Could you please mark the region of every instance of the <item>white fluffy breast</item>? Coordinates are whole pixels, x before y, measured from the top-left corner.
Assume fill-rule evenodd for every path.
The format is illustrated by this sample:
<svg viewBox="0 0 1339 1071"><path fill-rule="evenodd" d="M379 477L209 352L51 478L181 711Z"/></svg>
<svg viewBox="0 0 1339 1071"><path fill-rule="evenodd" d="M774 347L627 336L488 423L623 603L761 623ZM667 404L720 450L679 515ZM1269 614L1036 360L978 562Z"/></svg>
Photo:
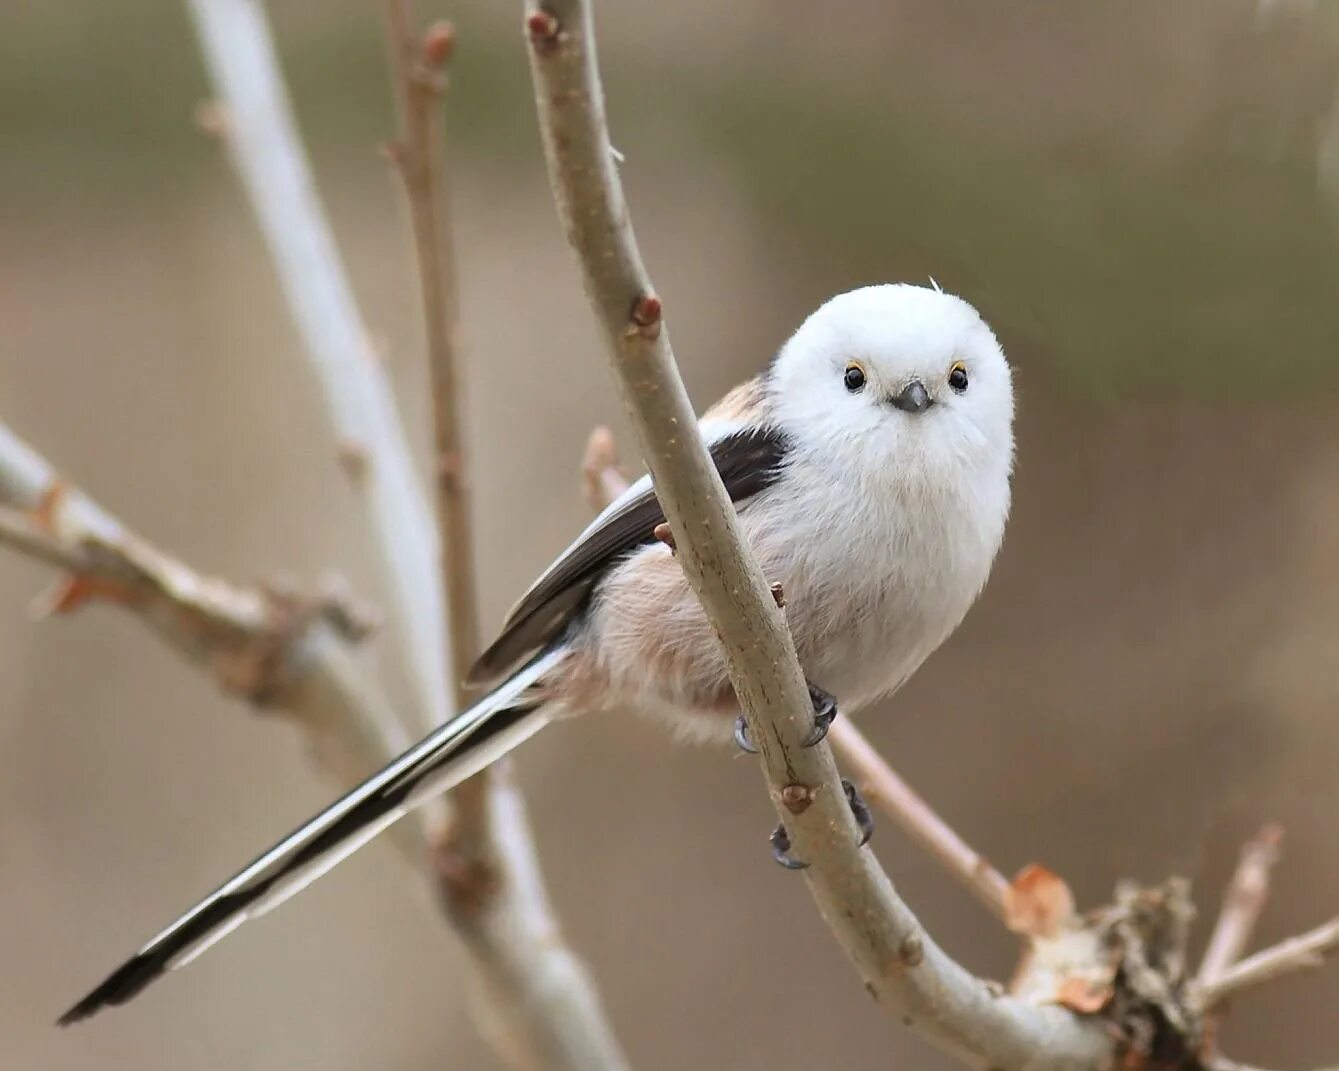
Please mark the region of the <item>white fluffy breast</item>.
<svg viewBox="0 0 1339 1071"><path fill-rule="evenodd" d="M962 472L937 481L907 480L890 473L881 481L860 468L846 469L830 456L815 457L800 446L782 481L744 515L745 530L768 575L784 583L790 626L807 676L850 711L898 688L956 628L983 587L1001 543L1009 505L1008 463L992 471Z"/></svg>

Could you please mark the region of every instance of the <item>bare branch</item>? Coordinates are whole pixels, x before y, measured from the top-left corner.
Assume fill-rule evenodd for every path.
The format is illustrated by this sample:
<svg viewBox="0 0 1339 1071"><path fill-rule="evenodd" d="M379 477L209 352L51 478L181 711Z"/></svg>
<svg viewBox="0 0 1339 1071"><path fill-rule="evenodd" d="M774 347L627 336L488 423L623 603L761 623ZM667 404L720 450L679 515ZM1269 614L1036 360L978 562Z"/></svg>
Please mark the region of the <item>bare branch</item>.
<svg viewBox="0 0 1339 1071"><path fill-rule="evenodd" d="M6 506L0 508L0 541L29 556L53 567L71 572L87 571L92 573L94 566L88 555L63 543L44 529L33 514Z"/></svg>
<svg viewBox="0 0 1339 1071"><path fill-rule="evenodd" d="M563 944L538 864L521 795L504 767L478 774L452 792L453 819L433 836L437 883L443 905L473 952L477 968L474 989L481 1027L496 1049L517 1066L588 1071L618 1071L626 1066L593 984L580 960ZM387 0L388 46L400 121L399 139L389 153L403 180L417 258L433 407L434 447L442 588L448 616L449 657L458 708L469 702L464 682L478 646L479 631L468 488L457 371L457 303L442 159L441 104L454 34L448 23L434 23L420 38L414 30L409 0Z"/></svg>
<svg viewBox="0 0 1339 1071"><path fill-rule="evenodd" d="M1248 946L1250 938L1268 900L1271 872L1281 853L1283 829L1275 823L1263 828L1243 846L1237 867L1224 895L1222 907L1206 949L1198 976L1200 986L1209 985L1242 956Z"/></svg>
<svg viewBox="0 0 1339 1071"><path fill-rule="evenodd" d="M212 675L223 689L259 705L283 711L305 730L320 764L343 783L355 782L409 744L403 727L383 695L356 670L348 646L366 633L360 614L334 598L304 598L271 590L240 587L200 574L136 536L82 492L62 482L45 460L4 426L0 424L0 500L11 504L0 512L0 538L17 549L67 572L48 605L49 612L68 612L95 600L129 609L191 661ZM419 825L402 822L394 842L415 866L422 858L424 839Z"/></svg>
<svg viewBox="0 0 1339 1071"><path fill-rule="evenodd" d="M546 892L522 797L512 781L509 763L492 767L488 796L489 838L499 864L482 876L494 881L481 887L472 885L481 875L477 867L462 874L458 867L459 854L450 846L436 857L440 872L439 889L450 889L452 919L477 963L473 991L481 1032L500 1054L517 1068L583 1071L625 1071L628 1065L602 1007L595 985L584 963L565 942Z"/></svg>
<svg viewBox="0 0 1339 1071"><path fill-rule="evenodd" d="M448 712L442 605L438 590L423 580L433 574L438 550L434 526L390 388L375 354L340 261L292 115L260 0L188 0L213 86L225 109L224 142L258 219L309 360L321 386L344 467L363 500L387 581L390 617L400 626L421 731L441 722Z"/></svg>
<svg viewBox="0 0 1339 1071"><path fill-rule="evenodd" d="M400 107L400 136L391 153L404 182L419 271L432 399L438 524L441 543L440 568L448 617L449 653L458 706L469 701L462 684L478 651L479 632L473 546L470 531L468 469L464 455L456 350L457 321L453 263L443 183L440 105L446 82L445 66L454 45L454 32L447 23L436 23L421 38L412 31L408 0L387 0L389 43L396 94Z"/></svg>
<svg viewBox="0 0 1339 1071"><path fill-rule="evenodd" d="M589 436L582 464L583 494L593 511L599 512L605 508L627 489L629 481L620 468L615 439L610 429L603 426L596 426Z"/></svg>
<svg viewBox="0 0 1339 1071"><path fill-rule="evenodd" d="M1006 920L1006 897L1010 883L986 859L970 847L889 765L850 720L837 720L830 729L829 735L833 748L852 772L868 803L889 815L912 840L938 862L1001 921Z"/></svg>
<svg viewBox="0 0 1339 1071"><path fill-rule="evenodd" d="M1006 897L1010 882L974 850L897 774L850 720L837 720L830 729L829 740L846 767L850 769L867 802L889 816L913 840L1002 921L1006 921ZM596 427L589 437L582 465L583 490L589 505L599 512L628 488L628 480L621 471L614 437L608 427ZM778 585L773 585L773 596L778 595Z"/></svg>
<svg viewBox="0 0 1339 1071"><path fill-rule="evenodd" d="M1200 988L1200 999L1204 1010L1212 1009L1242 992L1286 975L1323 966L1327 958L1339 951L1339 916L1321 926L1256 953L1230 966Z"/></svg>
<svg viewBox="0 0 1339 1071"><path fill-rule="evenodd" d="M942 952L896 894L871 852L863 850L828 746L802 747L812 722L808 695L783 616L759 567L743 544L734 511L704 447L672 354L661 310L637 249L606 129L589 4L581 0L529 0L526 21L540 122L559 213L584 270L586 289L608 339L610 356L658 493L675 536L680 561L726 649L732 680L760 749L769 788L797 855L811 864L805 873L820 911L880 1005L938 1046L975 1066L1040 1071L1106 1068L1113 1059L1112 1045L1099 1026L1054 1008L1033 1007L998 994ZM798 787L810 804L786 810L781 800Z"/></svg>
<svg viewBox="0 0 1339 1071"><path fill-rule="evenodd" d="M432 403L434 463L441 588L447 615L448 658L457 709L467 707L470 696L463 684L478 649L479 630L466 463L462 442L456 354L456 293L442 177L441 101L447 83L446 66L455 45L454 31L448 23L436 23L420 38L413 28L410 0L386 0L388 52L399 116L399 138L388 146L388 156L398 168L405 190L418 269ZM457 857L459 870L484 872L500 864L486 834L490 824L487 770L452 792L453 817L441 834ZM471 887L493 883L483 876L461 881ZM449 907L454 901L448 887L444 902ZM440 874L458 873L455 867L439 870Z"/></svg>

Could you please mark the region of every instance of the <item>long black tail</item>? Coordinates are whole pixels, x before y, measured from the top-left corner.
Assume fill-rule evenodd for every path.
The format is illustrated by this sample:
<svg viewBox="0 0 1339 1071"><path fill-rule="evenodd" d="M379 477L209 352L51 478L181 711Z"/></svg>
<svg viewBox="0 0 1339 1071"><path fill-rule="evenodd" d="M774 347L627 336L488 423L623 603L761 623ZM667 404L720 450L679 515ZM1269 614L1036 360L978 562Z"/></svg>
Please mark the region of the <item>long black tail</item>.
<svg viewBox="0 0 1339 1071"><path fill-rule="evenodd" d="M555 652L540 655L481 701L436 730L342 798L291 833L158 935L58 1020L62 1026L87 1018L106 1006L126 1003L160 976L187 963L247 921L286 901L415 807L465 780L534 734L547 722L542 703L534 698L534 686L562 655Z"/></svg>

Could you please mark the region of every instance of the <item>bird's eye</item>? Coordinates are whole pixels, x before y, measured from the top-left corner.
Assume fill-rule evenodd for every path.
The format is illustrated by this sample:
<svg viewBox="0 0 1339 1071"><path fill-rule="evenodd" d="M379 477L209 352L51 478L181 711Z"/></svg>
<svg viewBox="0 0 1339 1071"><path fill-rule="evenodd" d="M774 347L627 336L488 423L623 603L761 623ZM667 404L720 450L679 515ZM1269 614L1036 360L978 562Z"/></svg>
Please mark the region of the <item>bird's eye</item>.
<svg viewBox="0 0 1339 1071"><path fill-rule="evenodd" d="M866 384L866 375L863 369L857 363L849 363L845 369L843 379L844 385L849 392L855 393L860 391Z"/></svg>
<svg viewBox="0 0 1339 1071"><path fill-rule="evenodd" d="M951 366L948 377L948 385L957 393L962 394L968 389L969 379L965 363L957 361Z"/></svg>

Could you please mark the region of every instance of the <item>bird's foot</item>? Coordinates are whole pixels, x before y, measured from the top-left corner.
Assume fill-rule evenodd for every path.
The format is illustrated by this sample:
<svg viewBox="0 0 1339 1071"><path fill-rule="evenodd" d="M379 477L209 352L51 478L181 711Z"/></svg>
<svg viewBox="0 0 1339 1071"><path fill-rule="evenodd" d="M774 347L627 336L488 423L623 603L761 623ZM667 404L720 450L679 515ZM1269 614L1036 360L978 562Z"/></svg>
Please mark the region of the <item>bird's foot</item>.
<svg viewBox="0 0 1339 1071"><path fill-rule="evenodd" d="M874 828L872 813L868 805L864 800L855 784L848 779L842 778L842 785L849 806L861 835L859 846L863 847L870 841Z"/></svg>
<svg viewBox="0 0 1339 1071"><path fill-rule="evenodd" d="M811 683L807 683L813 714L813 726L810 734L803 743L804 748L813 747L825 738L829 728L837 715L837 703L835 697Z"/></svg>
<svg viewBox="0 0 1339 1071"><path fill-rule="evenodd" d="M849 779L842 779L843 790L860 834L859 847L865 846L873 836L873 820L871 811L856 787ZM807 868L810 864L790 855L791 843L789 834L783 823L778 825L771 835L770 840L774 860L780 865L789 870L799 870Z"/></svg>
<svg viewBox="0 0 1339 1071"><path fill-rule="evenodd" d="M742 751L751 754L758 754L758 748L752 743L747 722L745 717L742 713L737 716L734 726L734 738L737 745Z"/></svg>
<svg viewBox="0 0 1339 1071"><path fill-rule="evenodd" d="M825 738L830 726L837 716L837 705L835 697L809 682L807 685L813 714L813 725L810 733L802 743L805 748L813 747ZM749 754L756 754L758 750L751 739L745 715L741 714L736 717L734 728L734 739L739 748Z"/></svg>

